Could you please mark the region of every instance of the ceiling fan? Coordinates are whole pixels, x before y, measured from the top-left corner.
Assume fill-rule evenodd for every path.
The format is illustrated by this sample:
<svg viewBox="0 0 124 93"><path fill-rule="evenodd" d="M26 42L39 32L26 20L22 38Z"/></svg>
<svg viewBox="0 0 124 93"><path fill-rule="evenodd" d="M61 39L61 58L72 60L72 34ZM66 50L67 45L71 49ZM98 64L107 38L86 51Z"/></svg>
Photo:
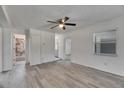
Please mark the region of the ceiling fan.
<svg viewBox="0 0 124 93"><path fill-rule="evenodd" d="M49 29L52 29L58 26L62 29L65 30L66 28L65 29L66 24L68 26L76 26L76 24L74 23L66 23L67 20L69 20L69 17L64 16L66 17L59 19L55 21L46 21L50 23L57 24Z"/></svg>

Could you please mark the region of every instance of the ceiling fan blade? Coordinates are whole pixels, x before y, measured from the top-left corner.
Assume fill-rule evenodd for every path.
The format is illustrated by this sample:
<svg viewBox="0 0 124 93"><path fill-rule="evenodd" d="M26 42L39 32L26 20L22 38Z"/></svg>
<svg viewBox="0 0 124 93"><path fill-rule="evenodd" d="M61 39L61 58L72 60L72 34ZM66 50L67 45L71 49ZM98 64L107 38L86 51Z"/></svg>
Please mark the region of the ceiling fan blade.
<svg viewBox="0 0 124 93"><path fill-rule="evenodd" d="M59 25L56 25L50 28L51 29L52 29L58 26Z"/></svg>
<svg viewBox="0 0 124 93"><path fill-rule="evenodd" d="M56 23L58 22L52 21L46 21L52 23Z"/></svg>
<svg viewBox="0 0 124 93"><path fill-rule="evenodd" d="M77 25L74 23L64 23L64 25L75 26Z"/></svg>
<svg viewBox="0 0 124 93"><path fill-rule="evenodd" d="M66 22L68 19L69 21L69 17L64 17L62 20L62 22Z"/></svg>

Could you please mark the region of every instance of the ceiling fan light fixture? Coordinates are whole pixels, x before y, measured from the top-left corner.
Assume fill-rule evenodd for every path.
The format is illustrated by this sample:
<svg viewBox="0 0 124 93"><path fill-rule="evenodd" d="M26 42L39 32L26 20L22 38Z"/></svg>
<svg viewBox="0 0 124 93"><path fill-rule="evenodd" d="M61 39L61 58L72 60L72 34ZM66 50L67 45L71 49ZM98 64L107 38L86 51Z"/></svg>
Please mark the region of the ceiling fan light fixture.
<svg viewBox="0 0 124 93"><path fill-rule="evenodd" d="M64 27L64 24L59 24L59 27L62 28Z"/></svg>
<svg viewBox="0 0 124 93"><path fill-rule="evenodd" d="M66 17L59 19L55 21L48 21L46 22L57 24L49 29L52 29L58 26L60 27L58 28L62 28L60 29L64 30L66 29L65 26L76 26L76 24L74 23L67 23L65 22L69 20L69 17L64 16Z"/></svg>

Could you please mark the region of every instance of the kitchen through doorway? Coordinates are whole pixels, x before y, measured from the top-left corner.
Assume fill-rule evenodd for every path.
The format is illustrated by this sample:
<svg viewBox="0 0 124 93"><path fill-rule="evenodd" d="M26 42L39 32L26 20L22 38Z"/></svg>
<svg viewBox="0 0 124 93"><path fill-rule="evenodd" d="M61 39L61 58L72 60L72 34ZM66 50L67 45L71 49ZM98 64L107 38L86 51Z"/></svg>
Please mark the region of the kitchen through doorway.
<svg viewBox="0 0 124 93"><path fill-rule="evenodd" d="M25 45L26 45L25 42L26 44L25 39L25 35L18 34L14 34L13 42L13 46L14 52L13 50L14 54L13 52L14 56L14 60L15 64L17 62L24 62L25 60L25 48L26 50Z"/></svg>

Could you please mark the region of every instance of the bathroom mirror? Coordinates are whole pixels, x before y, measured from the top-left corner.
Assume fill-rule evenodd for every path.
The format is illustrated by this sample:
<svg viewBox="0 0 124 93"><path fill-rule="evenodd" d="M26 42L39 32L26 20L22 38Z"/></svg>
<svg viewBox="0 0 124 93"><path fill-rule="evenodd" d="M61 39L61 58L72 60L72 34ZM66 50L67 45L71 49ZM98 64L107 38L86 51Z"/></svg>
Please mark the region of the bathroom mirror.
<svg viewBox="0 0 124 93"><path fill-rule="evenodd" d="M116 30L110 30L112 31L100 32L94 33L93 38L94 36L94 53L98 55L115 55L113 56L117 55L116 52Z"/></svg>

